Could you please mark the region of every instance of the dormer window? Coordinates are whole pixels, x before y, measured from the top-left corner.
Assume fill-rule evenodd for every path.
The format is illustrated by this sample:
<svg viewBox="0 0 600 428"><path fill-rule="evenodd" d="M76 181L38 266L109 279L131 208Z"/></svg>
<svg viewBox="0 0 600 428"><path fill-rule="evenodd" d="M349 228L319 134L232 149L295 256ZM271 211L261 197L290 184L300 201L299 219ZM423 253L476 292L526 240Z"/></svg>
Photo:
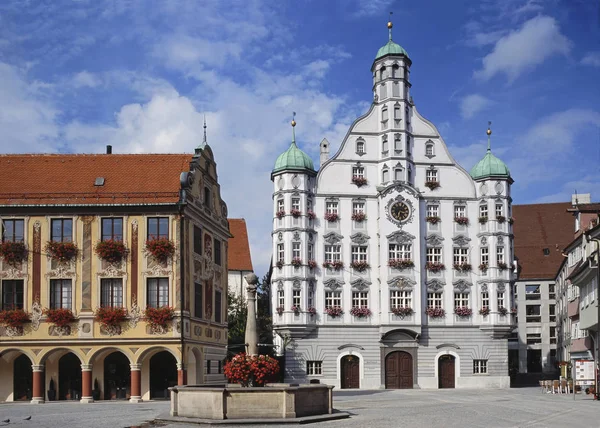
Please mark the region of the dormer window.
<svg viewBox="0 0 600 428"><path fill-rule="evenodd" d="M361 139L358 139L356 142L356 152L358 155L362 155L366 153L365 150L365 141Z"/></svg>
<svg viewBox="0 0 600 428"><path fill-rule="evenodd" d="M435 156L434 150L434 146L433 142L427 142L425 146L426 151L425 155L430 158Z"/></svg>

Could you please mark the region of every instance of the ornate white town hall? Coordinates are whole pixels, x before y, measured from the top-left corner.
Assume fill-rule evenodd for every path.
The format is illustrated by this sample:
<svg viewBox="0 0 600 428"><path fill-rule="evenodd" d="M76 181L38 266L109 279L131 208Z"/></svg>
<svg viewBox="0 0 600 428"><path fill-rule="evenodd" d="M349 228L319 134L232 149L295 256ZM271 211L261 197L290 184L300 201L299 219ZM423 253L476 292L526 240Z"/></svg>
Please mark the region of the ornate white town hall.
<svg viewBox="0 0 600 428"><path fill-rule="evenodd" d="M509 387L507 337L513 327L511 294L513 247L510 186L513 181L506 165L490 152L488 128L488 151L470 173L455 162L435 126L419 114L410 95L410 59L406 51L392 40L389 22L389 42L379 50L372 66L374 100L368 112L354 121L336 154L329 158L329 141L323 140L320 146L320 171L315 171L311 158L298 148L294 139L288 150L278 157L272 174L274 193L272 301L274 327L285 356L285 377L288 382L317 380L341 388L420 388Z"/></svg>

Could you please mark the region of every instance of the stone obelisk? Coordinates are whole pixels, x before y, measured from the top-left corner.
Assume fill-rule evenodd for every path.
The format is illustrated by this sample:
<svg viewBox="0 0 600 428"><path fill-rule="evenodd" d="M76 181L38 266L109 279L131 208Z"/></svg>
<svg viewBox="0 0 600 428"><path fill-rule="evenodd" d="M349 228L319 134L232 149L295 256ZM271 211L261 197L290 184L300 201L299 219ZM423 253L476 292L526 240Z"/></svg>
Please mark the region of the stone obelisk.
<svg viewBox="0 0 600 428"><path fill-rule="evenodd" d="M256 298L258 278L253 272L244 277L248 284L247 289L247 317L245 335L245 341L247 349L246 351L248 355L258 355L258 334L256 318Z"/></svg>

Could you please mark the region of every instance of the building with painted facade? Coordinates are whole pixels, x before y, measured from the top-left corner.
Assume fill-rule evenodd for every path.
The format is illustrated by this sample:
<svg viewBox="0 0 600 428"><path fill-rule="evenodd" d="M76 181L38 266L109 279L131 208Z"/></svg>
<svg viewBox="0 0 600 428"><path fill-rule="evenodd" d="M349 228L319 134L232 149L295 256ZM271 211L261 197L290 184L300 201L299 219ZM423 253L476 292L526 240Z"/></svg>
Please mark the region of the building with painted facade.
<svg viewBox="0 0 600 428"><path fill-rule="evenodd" d="M244 276L253 272L253 268L249 243L247 227L245 219L229 219L229 224L230 232L232 236L229 240L228 263L228 288L230 296L240 296L247 301L247 282Z"/></svg>
<svg viewBox="0 0 600 428"><path fill-rule="evenodd" d="M424 388L509 387L507 337L513 328L511 294L513 255L511 188L513 181L505 164L492 154L491 147L470 173L456 163L435 126L419 113L410 94L410 69L412 62L405 50L391 39L391 22L389 40L377 53L371 68L373 100L368 112L354 121L336 153L330 157L330 144L326 139L320 143L321 165L317 171L311 158L298 147L294 137L289 149L277 158L271 177L273 182L273 264L271 282L274 329L279 338L280 349L285 355L285 380L306 382L314 379L343 388Z"/></svg>
<svg viewBox="0 0 600 428"><path fill-rule="evenodd" d="M227 258L229 233L226 204L221 199L215 161L209 145L203 145L193 154L138 154L56 155L36 154L0 156L0 217L2 224L2 258L0 262L1 314L5 321L9 311L23 310L31 320L20 325L3 324L0 331L0 401L31 400L36 403L54 399L78 399L86 403L98 399L128 399L136 401L165 397L168 387L177 384L223 383L222 362L226 356L227 336ZM122 322L103 325L96 315L99 308L122 308L126 308L127 316ZM173 307L173 318L153 324L145 316L145 309ZM98 249L107 247L110 242L122 245L119 258L108 257ZM75 316L63 324L56 316L70 312Z"/></svg>

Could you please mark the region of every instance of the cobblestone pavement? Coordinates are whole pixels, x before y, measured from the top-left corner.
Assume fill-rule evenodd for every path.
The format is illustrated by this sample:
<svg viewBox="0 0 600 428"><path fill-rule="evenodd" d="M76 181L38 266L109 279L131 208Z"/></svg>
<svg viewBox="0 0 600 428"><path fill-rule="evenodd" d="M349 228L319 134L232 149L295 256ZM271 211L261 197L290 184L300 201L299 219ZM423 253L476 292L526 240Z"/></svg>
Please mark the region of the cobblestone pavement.
<svg viewBox="0 0 600 428"><path fill-rule="evenodd" d="M600 427L600 404L583 395L565 395L541 394L538 388L521 388L517 389L491 391L481 390L446 390L426 391L422 390L370 391L336 391L334 405L337 410L350 412L352 418L315 424L326 428L377 427L407 427L482 428L525 427L529 428L582 426L591 427ZM165 424L154 425L149 422L159 415L169 411L169 402L159 401L134 404L123 402L100 402L89 405L77 403L54 402L41 405L33 405L22 403L0 403L0 426L37 428L100 427L120 428L140 426L146 428L157 426L168 428L191 428L199 425ZM32 420L23 420L30 415ZM10 423L1 422L10 418Z"/></svg>

